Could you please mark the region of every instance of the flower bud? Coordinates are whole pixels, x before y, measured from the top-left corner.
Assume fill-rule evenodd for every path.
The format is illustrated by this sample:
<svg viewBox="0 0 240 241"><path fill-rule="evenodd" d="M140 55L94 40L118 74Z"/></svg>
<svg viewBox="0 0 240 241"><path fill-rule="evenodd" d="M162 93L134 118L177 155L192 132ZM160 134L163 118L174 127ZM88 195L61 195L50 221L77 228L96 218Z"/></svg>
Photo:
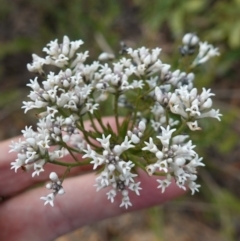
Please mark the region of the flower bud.
<svg viewBox="0 0 240 241"><path fill-rule="evenodd" d="M59 195L63 195L65 192L63 188L60 188L58 192Z"/></svg>
<svg viewBox="0 0 240 241"><path fill-rule="evenodd" d="M49 176L50 179L54 182L55 182L59 180L58 176L55 172L51 172Z"/></svg>
<svg viewBox="0 0 240 241"><path fill-rule="evenodd" d="M144 121L140 121L138 127L141 132L145 132L143 131L146 129L146 125Z"/></svg>
<svg viewBox="0 0 240 241"><path fill-rule="evenodd" d="M191 33L186 33L188 34L185 34L182 40L182 43L185 45L194 46L198 44L199 40L199 39L195 34Z"/></svg>
<svg viewBox="0 0 240 241"><path fill-rule="evenodd" d="M100 54L98 58L98 60L102 61L106 61L111 60L115 58L114 54L104 52Z"/></svg>

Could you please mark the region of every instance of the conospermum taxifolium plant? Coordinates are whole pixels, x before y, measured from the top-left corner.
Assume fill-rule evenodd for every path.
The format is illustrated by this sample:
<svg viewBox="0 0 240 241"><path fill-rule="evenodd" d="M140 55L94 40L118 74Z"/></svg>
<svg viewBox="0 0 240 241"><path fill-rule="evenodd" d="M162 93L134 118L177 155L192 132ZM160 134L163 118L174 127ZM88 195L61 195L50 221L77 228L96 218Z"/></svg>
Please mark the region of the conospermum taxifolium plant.
<svg viewBox="0 0 240 241"><path fill-rule="evenodd" d="M219 54L218 49L205 42L201 42L195 34L189 33L182 38L182 44L179 48L179 58L191 58L191 64L184 70L173 70L170 64L163 63L160 58L161 48L149 49L145 47L133 49L123 44L120 53L117 57L111 53L101 53L97 60L87 64L88 51L82 51L83 40L72 41L65 35L61 44L57 39L47 44L42 50L47 55L43 58L33 53L33 63L26 65L29 71L34 72L37 76L27 84L31 89L28 101L23 102L23 108L26 112L33 109L37 112L37 126L35 130L31 127L27 127L22 132L23 138L16 142L12 142L10 151L17 152L17 159L11 163L11 167L16 173L19 168L32 171L32 178L41 174L49 163L66 167L66 172L61 178L52 170L49 177L51 181L45 187L52 192L41 198L45 204L54 205L54 201L57 195L64 194L64 180L72 168L92 164L92 169L96 171L96 190L107 188L106 196L112 203L117 195L121 195L122 199L120 206L127 208L132 205L128 192L133 192L137 195L141 195L141 183L137 180L139 170L143 169L150 177L156 174L160 196L173 181L182 189L190 189L193 195L199 189L200 185L196 183L197 177L197 168L204 165L201 158L195 151L195 146L191 140L191 134L201 135L203 131L197 121L203 118L213 118L220 120L220 111L212 108L212 94L210 89L203 88L199 90L194 87L194 70L198 65L203 64L211 58ZM106 124L103 113L103 108L108 108L114 120L114 125ZM72 163L64 159L65 155L72 156ZM91 128L86 128L86 120L91 123ZM52 71L46 72L46 65L48 65ZM39 74L44 79L40 84L39 79Z"/></svg>

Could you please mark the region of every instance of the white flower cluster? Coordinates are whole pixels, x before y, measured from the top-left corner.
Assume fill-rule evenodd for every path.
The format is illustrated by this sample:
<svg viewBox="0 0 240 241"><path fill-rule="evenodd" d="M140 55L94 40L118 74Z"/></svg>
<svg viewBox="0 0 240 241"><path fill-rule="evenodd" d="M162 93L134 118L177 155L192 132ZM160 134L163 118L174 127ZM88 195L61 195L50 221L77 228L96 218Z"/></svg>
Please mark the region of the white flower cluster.
<svg viewBox="0 0 240 241"><path fill-rule="evenodd" d="M202 64L206 62L211 58L220 55L218 48L214 48L213 45L212 45L207 42L200 42L199 37L192 33L188 33L187 35L186 33L182 40L183 46L180 47L180 52L183 56L186 55L193 55L195 51L198 44L199 46L199 50L198 54L194 60L192 66L194 66Z"/></svg>
<svg viewBox="0 0 240 241"><path fill-rule="evenodd" d="M13 142L10 146L11 149L10 152L17 152L17 158L15 162L11 162L11 169L14 169L16 173L19 168L23 168L27 170L33 169L32 177L39 174L45 170L43 168L47 161L52 162L50 161L59 158L61 158L67 154L67 150L63 148L54 150L49 152L50 144L50 140L49 133L48 129L42 128L38 128L38 132L32 131L32 127L26 128L26 129L22 131L25 140L21 140L21 139L17 142ZM46 154L49 157L46 160Z"/></svg>
<svg viewBox="0 0 240 241"><path fill-rule="evenodd" d="M215 118L220 121L221 113L220 115L219 110L212 109L212 100L210 97L214 95L209 88L207 91L204 87L200 95L197 94L197 89L193 88L189 91L187 86L183 86L175 90L175 93L168 92L167 95L158 87L155 88L155 96L158 104L158 108L156 110L152 108L152 112L157 116L160 114L163 114L164 110L161 106L165 106L169 107L172 113L180 115L183 119L188 120L186 123L192 131L198 130L202 129L198 125L197 119L208 117Z"/></svg>
<svg viewBox="0 0 240 241"><path fill-rule="evenodd" d="M193 146L191 141L185 142L188 137L187 135L179 135L172 137L173 132L177 129L170 129L169 125L166 129L161 126L162 134L155 137L160 140L162 145L162 149L160 151L159 149L150 136L149 142L144 142L146 146L141 149L144 151L148 151L154 154L156 158L156 162L147 166L146 169L149 175L153 175L156 170L167 173L166 179L157 180L160 184L157 188L161 188L163 193L171 183L172 175L175 180L177 185L181 188L186 189L185 185L190 188L193 195L196 190L197 192L200 185L195 183L196 178L197 180L196 169L199 166L203 166L205 165L201 162L202 158L199 158L196 152L193 150L195 146Z"/></svg>
<svg viewBox="0 0 240 241"><path fill-rule="evenodd" d="M46 186L47 189L53 190L53 192L49 194L45 197L41 197L40 199L45 201L44 205L48 204L48 203L52 206L54 206L54 199L57 194L62 195L65 193L65 192L61 184L61 182L58 176L55 172L51 172L49 176L51 183L48 183Z"/></svg>
<svg viewBox="0 0 240 241"><path fill-rule="evenodd" d="M114 60L115 54L102 53L97 60L87 64L88 51L79 52L79 48L83 44L83 40L71 41L65 35L61 44L57 40L51 41L43 50L47 56L43 58L33 53L33 62L27 65L28 70L41 75L31 80L28 85L31 89L29 96L30 101L23 101L23 108L26 112L33 109L38 109L38 115L37 131L33 131L31 127L27 127L23 132L24 140L12 143L10 151L17 152L17 159L11 163L11 168L16 171L20 168L27 170L33 170L32 178L44 171L44 166L48 163L65 166L69 170L74 167L91 163L94 170L99 170L100 174L96 180L97 191L108 186L107 198L112 202L119 191L122 195L122 202L119 206L127 208L132 205L129 198L129 190L139 195L140 183L135 181L137 174L136 166L146 169L149 175L162 174L165 178L158 180L163 193L174 178L179 188L189 187L193 192L197 191L200 185L195 182L197 178L196 167L204 165L194 150L191 140L186 141L188 135L182 135L182 128L189 126L188 131L194 131L202 129L197 125L200 118L211 117L220 120L221 115L218 110L213 109L210 89L203 88L200 95L194 85L195 76L193 72L184 72L179 69L171 71L171 65L162 62L159 58L162 49L158 48L150 50L144 47L135 50L122 44L124 49L118 60ZM203 63L215 56L219 55L218 49L206 42L202 43L195 34L189 33L183 37L183 45L180 49L181 56L197 54L192 63L191 68ZM54 205L54 199L56 195L65 193L62 186L65 176L60 180L55 172L51 172L50 177L51 183L46 186L54 191L45 197L40 198L47 204ZM106 105L112 112L116 125L116 131L103 124L102 118ZM70 154L74 162L64 162L63 157ZM88 118L92 126L90 132L86 127L84 122ZM124 122L120 121L120 113L127 113ZM44 65L49 65L50 72L45 74ZM84 159L79 160L79 153Z"/></svg>
<svg viewBox="0 0 240 241"><path fill-rule="evenodd" d="M47 53L47 54L46 58L39 57L38 55L34 54L32 55L33 59L33 63L31 64L27 64L28 71L35 72L42 74L44 73L43 68L44 65L54 65L60 68L65 67L68 65L70 59L74 58L75 53L83 43L83 41L82 40L74 41L70 41L68 37L64 36L62 44L58 44L58 40L51 41L47 46L43 48L43 51ZM77 57L74 62L73 62L71 67L76 67L77 63L81 62L82 60L83 59L87 57L87 51L83 54L77 55Z"/></svg>
<svg viewBox="0 0 240 241"><path fill-rule="evenodd" d="M107 186L111 186L112 188L107 194L108 198L113 202L118 190L122 193L122 202L119 207L125 206L126 209L128 206L132 206L128 194L128 189L134 191L138 196L141 189L140 182L134 182L134 177L139 176L135 173L132 173L131 170L135 164L130 160L126 161L121 158L121 154L131 148L135 148L135 144L139 143L144 131L146 127L144 122L142 120L138 126L134 128L133 132L129 131L127 136L125 136L124 141L120 145L116 145L110 148L110 141L111 135L108 135L106 138L103 133L102 138L97 138L97 140L101 145L103 149L102 155L94 151L88 144L86 150L82 150L86 153L82 158L88 158L92 159L93 169L95 169L99 166L104 166L104 168L100 175L96 180L97 181L96 188L97 186L97 191Z"/></svg>

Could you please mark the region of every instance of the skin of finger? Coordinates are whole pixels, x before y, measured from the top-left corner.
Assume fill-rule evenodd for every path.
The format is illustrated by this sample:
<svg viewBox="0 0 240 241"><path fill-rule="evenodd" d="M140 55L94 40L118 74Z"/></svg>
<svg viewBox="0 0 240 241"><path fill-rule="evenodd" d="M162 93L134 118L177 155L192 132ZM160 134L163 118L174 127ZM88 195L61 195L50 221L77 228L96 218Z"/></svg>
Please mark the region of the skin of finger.
<svg viewBox="0 0 240 241"><path fill-rule="evenodd" d="M163 194L157 187L156 177L150 177L142 172L139 178L142 189L139 196L133 193L129 194L133 206L127 209L119 207L121 200L121 193L112 204L108 199L107 201L106 189L96 192L94 185L96 176L93 174L87 174L80 177L75 177L67 179L64 183L64 187L66 194L62 196L58 195L54 202L54 208L49 205L44 206L42 202L39 198L41 196L46 196L46 189L43 187L28 191L1 204L0 209L0 223L1 227L0 238L1 241L17 240L19 241L32 240L36 241L45 240L51 240L79 227L93 223L103 219L113 217L121 214L127 212L149 207L155 205L157 205L175 198L184 193L183 189L179 189L173 182Z"/></svg>
<svg viewBox="0 0 240 241"><path fill-rule="evenodd" d="M17 173L10 169L10 163L14 161L17 155L13 152L9 153L9 146L13 140L17 141L21 138L20 136L12 139L4 141L0 143L0 148L1 152L0 159L0 197L8 197L12 196L37 183L45 181L49 179L49 175L51 171L55 171L60 177L65 171L66 167L54 165L48 163L44 168L44 172L40 173L40 175L32 178L32 172L26 172L20 169L19 168ZM90 166L82 166L84 167L72 168L70 174L71 175L80 174L90 170ZM110 123L113 129L116 129L115 119L112 117L107 117L102 119L104 124ZM92 129L90 121L85 121L84 126L87 131ZM64 157L64 161L69 161L73 162L71 156ZM100 131L101 129L97 122L95 124ZM81 160L81 156L79 154L78 158Z"/></svg>

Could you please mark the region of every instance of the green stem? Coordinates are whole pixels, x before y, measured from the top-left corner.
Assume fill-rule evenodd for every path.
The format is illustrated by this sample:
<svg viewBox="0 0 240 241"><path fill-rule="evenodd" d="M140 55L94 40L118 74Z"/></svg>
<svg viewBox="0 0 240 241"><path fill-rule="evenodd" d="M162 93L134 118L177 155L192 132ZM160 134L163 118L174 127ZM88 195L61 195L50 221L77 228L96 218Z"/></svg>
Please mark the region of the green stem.
<svg viewBox="0 0 240 241"><path fill-rule="evenodd" d="M91 114L89 112L88 115L91 122L92 126L95 131L95 132L99 133L99 131L96 126Z"/></svg>
<svg viewBox="0 0 240 241"><path fill-rule="evenodd" d="M80 162L79 161L72 152L71 148L64 142L62 140L62 145L66 148L72 157L76 162Z"/></svg>
<svg viewBox="0 0 240 241"><path fill-rule="evenodd" d="M140 89L138 89L138 94L136 99L136 103L134 112L133 117L131 128L132 130L135 125L136 120L137 116L138 107L140 100L144 95L142 97L140 94Z"/></svg>
<svg viewBox="0 0 240 241"><path fill-rule="evenodd" d="M154 172L154 174L152 175L159 176L166 176L166 173L160 172Z"/></svg>
<svg viewBox="0 0 240 241"><path fill-rule="evenodd" d="M64 162L53 160L50 161L50 160L47 162L54 164L67 167L73 167L82 166L90 163L90 160L85 161L76 163L72 163Z"/></svg>
<svg viewBox="0 0 240 241"><path fill-rule="evenodd" d="M66 118L67 117L69 116L64 112L65 111L61 108L59 108L57 109L60 114Z"/></svg>
<svg viewBox="0 0 240 241"><path fill-rule="evenodd" d="M140 167L142 170L146 171L145 166L139 162L134 160L135 159L134 156L130 155L130 158L127 157L127 159L131 160L135 165L136 166Z"/></svg>
<svg viewBox="0 0 240 241"><path fill-rule="evenodd" d="M165 108L166 122L167 125L169 125L169 113L167 108Z"/></svg>
<svg viewBox="0 0 240 241"><path fill-rule="evenodd" d="M121 132L120 131L120 126L118 116L119 118L118 107L118 103L119 93L117 92L114 99L114 113L117 130L117 133Z"/></svg>
<svg viewBox="0 0 240 241"><path fill-rule="evenodd" d="M107 130L107 129L104 125L98 111L96 111L95 110L94 115L97 120L103 131L104 132L108 131Z"/></svg>
<svg viewBox="0 0 240 241"><path fill-rule="evenodd" d="M180 127L174 132L173 137L178 135L185 129L186 125L186 124L188 120L184 120L186 121L183 121Z"/></svg>
<svg viewBox="0 0 240 241"><path fill-rule="evenodd" d="M70 172L71 168L72 167L68 166L63 175L61 179L61 184L63 182L69 172Z"/></svg>
<svg viewBox="0 0 240 241"><path fill-rule="evenodd" d="M152 88L151 88L144 93L144 94L139 96L139 99L144 97L148 95L149 93L153 91L155 87L154 87Z"/></svg>
<svg viewBox="0 0 240 241"><path fill-rule="evenodd" d="M82 119L80 119L80 125L82 126L79 126L76 122L76 125L83 134L84 137L86 142L93 147L97 148L98 146L91 142L91 140L89 138L90 132L86 132L86 130L84 128L84 124Z"/></svg>

